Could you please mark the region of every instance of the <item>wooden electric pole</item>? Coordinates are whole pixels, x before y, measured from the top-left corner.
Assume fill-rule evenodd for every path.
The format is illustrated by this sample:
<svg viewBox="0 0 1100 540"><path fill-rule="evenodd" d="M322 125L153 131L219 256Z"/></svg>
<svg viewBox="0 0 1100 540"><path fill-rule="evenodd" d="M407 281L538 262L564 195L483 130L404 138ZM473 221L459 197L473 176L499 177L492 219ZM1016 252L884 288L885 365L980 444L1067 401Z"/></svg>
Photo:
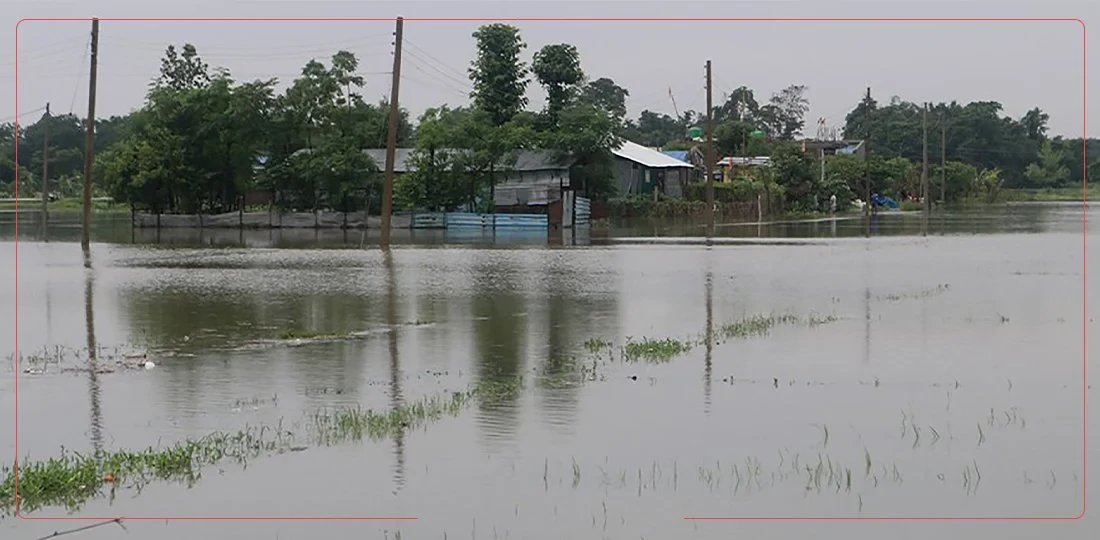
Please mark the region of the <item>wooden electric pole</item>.
<svg viewBox="0 0 1100 540"><path fill-rule="evenodd" d="M392 220L392 204L394 185L395 154L396 150L399 112L399 87L402 51L403 24L403 17L397 17L395 30L394 53L387 146L383 195L381 213L381 245L383 249L389 248Z"/></svg>
<svg viewBox="0 0 1100 540"><path fill-rule="evenodd" d="M945 117L943 113L940 114L940 122L941 132L940 136L941 142L941 150L940 189L941 200L941 204L946 206L946 130Z"/></svg>
<svg viewBox="0 0 1100 540"><path fill-rule="evenodd" d="M88 108L86 123L86 130L84 160L83 207L82 233L81 246L87 255L90 244L91 212L91 189L94 155L95 106L96 98L99 22L98 18L92 18L92 25L90 47L90 64ZM91 261L86 260L86 265Z"/></svg>
<svg viewBox="0 0 1100 540"><path fill-rule="evenodd" d="M42 174L41 197L43 228L48 224L48 202L49 198L48 191L48 173L49 151L50 104L47 102L44 116L42 120L43 124L44 138L42 160Z"/></svg>
<svg viewBox="0 0 1100 540"><path fill-rule="evenodd" d="M715 197L713 181L715 160L714 159L713 136L712 78L711 61L709 59L706 63L706 157L706 206L705 215L707 219L708 235L712 235L715 221L714 211Z"/></svg>
<svg viewBox="0 0 1100 540"><path fill-rule="evenodd" d="M870 158L871 160L871 153L872 125L871 118L874 111L868 111L864 121L866 124L864 131L865 141L864 139L865 152L864 195L864 207L866 216L873 213L873 205L871 199ZM871 99L871 89L869 86L866 91L866 98L869 103Z"/></svg>
<svg viewBox="0 0 1100 540"><path fill-rule="evenodd" d="M928 153L927 145L928 141L927 134L927 115L929 104L926 102L923 107L922 112L922 156L921 179L922 213L927 217L930 210L930 196L928 182Z"/></svg>

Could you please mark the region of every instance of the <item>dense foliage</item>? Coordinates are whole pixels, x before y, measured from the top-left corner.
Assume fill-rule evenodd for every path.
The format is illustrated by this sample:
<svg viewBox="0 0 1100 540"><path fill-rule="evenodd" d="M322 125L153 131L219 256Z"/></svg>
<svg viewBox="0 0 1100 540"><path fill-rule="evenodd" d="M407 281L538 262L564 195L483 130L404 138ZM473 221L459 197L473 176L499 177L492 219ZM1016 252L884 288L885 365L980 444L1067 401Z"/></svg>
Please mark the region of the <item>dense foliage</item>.
<svg viewBox="0 0 1100 540"><path fill-rule="evenodd" d="M388 129L388 103L366 103L356 55L340 50L326 62L310 60L282 92L276 79L240 82L227 70L210 67L191 44L168 48L142 107L128 115L96 120L95 192L152 212L218 213L266 203L290 210L379 211L382 166L361 150L385 147ZM412 125L406 111L399 115L398 146L412 149L407 162L416 171L398 177L396 208L451 209L485 207L498 183L523 150L549 150L562 165L569 165L573 186L598 199L616 196L611 150L623 139L667 149L698 149L688 132L703 125L706 114L688 110L673 116L644 109L637 118L627 118L629 91L606 77L589 79L577 48L567 43L548 44L530 54L517 27L491 23L474 32L477 53L468 70L471 92L469 105L431 107ZM866 162L848 154L826 158L825 167L799 147L809 108L805 86L792 85L763 100L747 85L727 90L714 109L714 144L719 156L770 156L774 166L753 171L722 196L748 201L763 191L783 197L787 208L819 209L832 194L843 205L870 190L898 197L919 192L923 106L894 97L883 107L868 95L844 118L845 139L871 139L872 157ZM927 114L931 185L934 197L994 196L1000 188L1055 188L1082 184L1083 140L1047 136L1048 116L1036 107L1018 119L1006 117L999 102L933 103ZM78 195L82 178L85 120L72 114L47 116L19 128L19 190L26 195L39 192L45 129L49 125L51 191L67 196ZM0 125L0 193L15 191L14 125ZM532 111L525 95L531 82L546 90L547 101ZM1100 140L1089 139L1090 156L1100 156ZM1098 159L1091 157L1090 172L1096 172ZM940 168L941 144L947 167Z"/></svg>

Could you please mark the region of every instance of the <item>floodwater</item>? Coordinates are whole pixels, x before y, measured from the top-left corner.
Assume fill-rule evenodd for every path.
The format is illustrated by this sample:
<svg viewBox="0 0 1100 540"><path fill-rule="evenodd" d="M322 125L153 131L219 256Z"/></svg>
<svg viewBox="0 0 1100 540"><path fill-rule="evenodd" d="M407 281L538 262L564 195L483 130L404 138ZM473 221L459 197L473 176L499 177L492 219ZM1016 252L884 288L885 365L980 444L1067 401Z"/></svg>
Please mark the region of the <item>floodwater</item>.
<svg viewBox="0 0 1100 540"><path fill-rule="evenodd" d="M91 501L72 515L62 508L38 509L28 517L149 517L161 520L124 522L135 538L179 539L446 538L498 539L883 538L1094 539L1096 519L1032 522L692 521L686 517L1019 517L1074 518L1085 510L1085 424L1084 335L1097 338L1096 323L1084 314L1082 205L1029 203L933 217L923 230L917 216L880 215L867 238L862 220L718 227L713 246L674 241L700 228L674 224L646 224L592 234L581 246L546 247L546 238L516 236L487 240L399 235L389 258L354 232L202 231L131 231L124 222L98 222L90 271L84 268L76 227L62 222L45 242L25 223L19 248L19 346L24 358L50 348L149 349L156 368L95 375L47 372L19 375L19 455L41 461L62 451L141 449L256 426L294 426L320 407L354 405L383 410L481 382L524 376L523 389L377 441L351 442L256 458L245 468L231 462L208 466L194 486L165 482ZM777 325L766 335L701 345L668 362L626 361L616 348L629 339L693 338L754 315L785 315L833 322ZM0 368L0 448L14 453L15 370ZM0 538L31 539L88 523L9 519L0 519ZM163 521L175 517L386 517L416 517L417 521ZM271 342L288 329L365 333L356 339L331 342ZM0 281L13 284L15 251L11 227L0 224ZM0 355L14 352L14 311L0 312ZM81 538L118 538L125 533L111 525L78 533ZM595 338L616 343L615 351L591 354L584 343ZM0 304L14 306L15 289L3 288Z"/></svg>

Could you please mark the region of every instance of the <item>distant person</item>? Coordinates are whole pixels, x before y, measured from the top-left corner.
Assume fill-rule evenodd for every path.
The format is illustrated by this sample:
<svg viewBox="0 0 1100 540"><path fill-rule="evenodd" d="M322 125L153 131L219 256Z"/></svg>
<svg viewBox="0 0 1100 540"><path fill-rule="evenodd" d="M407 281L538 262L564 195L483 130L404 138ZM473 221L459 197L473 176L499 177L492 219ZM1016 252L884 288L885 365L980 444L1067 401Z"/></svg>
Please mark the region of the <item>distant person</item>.
<svg viewBox="0 0 1100 540"><path fill-rule="evenodd" d="M835 195L836 194L832 194L829 199L829 203L830 213L835 213L837 208L837 199Z"/></svg>

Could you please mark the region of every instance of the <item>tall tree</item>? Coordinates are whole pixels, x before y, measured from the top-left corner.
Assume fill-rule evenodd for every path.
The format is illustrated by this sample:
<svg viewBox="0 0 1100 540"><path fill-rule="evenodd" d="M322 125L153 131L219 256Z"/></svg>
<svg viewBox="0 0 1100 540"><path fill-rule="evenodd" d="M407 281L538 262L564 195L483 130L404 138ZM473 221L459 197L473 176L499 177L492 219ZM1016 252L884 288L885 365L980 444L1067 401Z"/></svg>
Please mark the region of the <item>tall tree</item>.
<svg viewBox="0 0 1100 540"><path fill-rule="evenodd" d="M487 113L493 126L502 126L527 106L526 92L528 81L528 69L520 57L526 45L522 40L518 28L505 24L495 23L480 27L473 35L476 41L477 55L469 70L469 75L473 85L472 96L475 108Z"/></svg>
<svg viewBox="0 0 1100 540"><path fill-rule="evenodd" d="M579 54L575 46L568 44L555 44L545 46L535 53L532 64L532 70L540 83L546 90L548 95L548 101L546 111L550 126L556 128L560 112L577 92L577 86L584 78L584 73L580 64Z"/></svg>
<svg viewBox="0 0 1100 540"><path fill-rule="evenodd" d="M608 111L617 122L624 122L627 113L626 100L630 95L628 90L616 84L612 79L604 77L586 83L581 89L579 99L601 109Z"/></svg>
<svg viewBox="0 0 1100 540"><path fill-rule="evenodd" d="M1070 178L1070 170L1064 163L1064 153L1053 148L1051 141L1044 140L1040 149L1037 162L1027 165L1024 175L1033 187L1063 187Z"/></svg>
<svg viewBox="0 0 1100 540"><path fill-rule="evenodd" d="M204 87L210 83L211 77L208 64L200 58L194 45L188 43L183 45L182 52L178 52L173 44L167 47L160 71L160 75L154 84L160 86L179 91L200 88Z"/></svg>
<svg viewBox="0 0 1100 540"><path fill-rule="evenodd" d="M809 109L809 103L805 95L807 87L803 85L791 85L774 94L765 108L764 119L772 129L772 135L781 140L793 140L800 135L805 124L805 115Z"/></svg>
<svg viewBox="0 0 1100 540"><path fill-rule="evenodd" d="M760 113L761 107L755 98L753 90L746 86L741 86L728 93L723 103L715 108L714 121L720 122L731 119L753 123L761 121Z"/></svg>
<svg viewBox="0 0 1100 540"><path fill-rule="evenodd" d="M876 100L869 95L865 94L855 108L846 115L843 131L845 137L849 139L865 139L871 135L870 131L875 114L878 109L878 104Z"/></svg>
<svg viewBox="0 0 1100 540"><path fill-rule="evenodd" d="M1047 124L1050 116L1037 107L1030 110L1021 118L1020 122L1023 126L1029 139L1038 140L1044 138L1047 131Z"/></svg>

